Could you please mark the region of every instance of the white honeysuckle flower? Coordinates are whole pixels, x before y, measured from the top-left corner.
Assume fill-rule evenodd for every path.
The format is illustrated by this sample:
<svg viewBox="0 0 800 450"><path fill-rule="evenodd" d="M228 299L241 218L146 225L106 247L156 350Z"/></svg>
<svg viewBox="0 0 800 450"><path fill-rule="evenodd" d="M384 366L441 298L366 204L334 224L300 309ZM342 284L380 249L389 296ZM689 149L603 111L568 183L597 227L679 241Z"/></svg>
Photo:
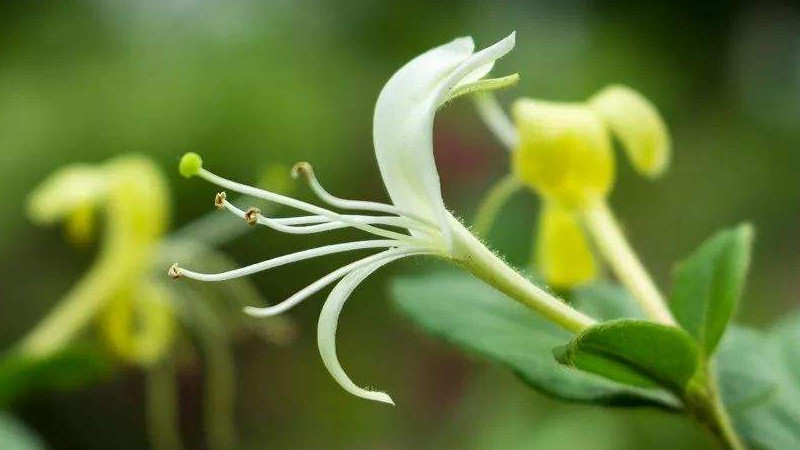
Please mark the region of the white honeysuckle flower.
<svg viewBox="0 0 800 450"><path fill-rule="evenodd" d="M303 260L343 252L372 249L380 251L331 272L280 303L264 308L248 307L246 312L255 316L270 316L286 311L327 286L340 280L329 295L320 315L318 330L319 348L324 364L338 383L349 392L362 398L394 404L387 394L362 388L353 383L339 364L335 350L335 334L339 315L344 303L356 287L373 272L393 261L414 255L431 255L455 262L498 288L570 329L577 331L592 323L591 319L575 311L521 277L481 244L445 207L433 154L432 137L435 111L449 101L461 95L509 86L518 80L517 75L494 79L484 79L497 59L505 55L515 46L514 33L484 50L475 53L472 38L459 38L416 57L393 75L381 91L375 108L373 133L376 157L391 204L344 199L332 195L321 186L309 163L299 163L291 170L294 177L303 175L321 201L341 210L362 211L368 214L342 213L272 192L245 185L220 177L203 168L201 158L191 152L181 159L180 172L187 177L196 175L225 189L295 208L308 214L295 217L275 218L263 216L257 208L242 209L228 201L224 192L217 195L216 206L232 213L252 225L262 225L281 232L296 234L318 233L343 228L353 228L374 235L374 239L328 245L274 258L235 270L216 274L202 274L172 265L169 275L205 281L223 281Z"/></svg>

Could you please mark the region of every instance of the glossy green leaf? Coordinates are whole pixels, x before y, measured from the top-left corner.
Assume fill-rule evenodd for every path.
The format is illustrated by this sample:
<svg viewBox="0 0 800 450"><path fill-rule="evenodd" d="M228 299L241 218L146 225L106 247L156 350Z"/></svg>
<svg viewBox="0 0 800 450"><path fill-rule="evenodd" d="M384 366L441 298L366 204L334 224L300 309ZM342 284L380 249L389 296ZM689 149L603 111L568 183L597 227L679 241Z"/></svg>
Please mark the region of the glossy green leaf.
<svg viewBox="0 0 800 450"><path fill-rule="evenodd" d="M615 382L589 373L574 370L557 363L552 354L552 349L570 341L572 334L559 328L516 302L464 273L440 272L424 276L404 278L396 281L392 289L395 305L425 329L463 349L508 366L533 388L557 398L570 401L624 406L637 405L655 405L673 409L678 405L672 396L661 390L644 389Z"/></svg>
<svg viewBox="0 0 800 450"><path fill-rule="evenodd" d="M752 227L748 225L742 225L736 228L720 232L707 241L677 268L671 300L671 309L676 319L697 341L702 352L707 356L712 355L734 312L742 292L749 264L753 236Z"/></svg>
<svg viewBox="0 0 800 450"><path fill-rule="evenodd" d="M682 392L695 372L699 361L697 348L690 336L683 330L646 321L626 319L620 319L599 324L584 331L574 338L568 345L557 350L557 359L564 364L620 382L642 387L652 387L661 386L677 393Z"/></svg>
<svg viewBox="0 0 800 450"><path fill-rule="evenodd" d="M800 449L800 351L797 346L800 341L800 314L795 314L766 333L736 327L723 339L717 359L723 400L732 417L737 431L753 448L768 450Z"/></svg>

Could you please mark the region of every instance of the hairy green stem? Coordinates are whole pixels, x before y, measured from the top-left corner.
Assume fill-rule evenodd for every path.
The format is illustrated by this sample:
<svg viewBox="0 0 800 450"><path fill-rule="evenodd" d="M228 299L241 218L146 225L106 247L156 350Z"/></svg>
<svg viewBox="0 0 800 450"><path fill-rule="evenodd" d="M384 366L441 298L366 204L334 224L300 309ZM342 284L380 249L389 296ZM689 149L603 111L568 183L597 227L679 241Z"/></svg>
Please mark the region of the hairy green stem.
<svg viewBox="0 0 800 450"><path fill-rule="evenodd" d="M511 267L482 243L456 219L451 218L454 235L455 255L453 259L467 270L496 289L540 314L549 320L574 333L578 333L595 324L595 320L574 309L551 293L535 285Z"/></svg>

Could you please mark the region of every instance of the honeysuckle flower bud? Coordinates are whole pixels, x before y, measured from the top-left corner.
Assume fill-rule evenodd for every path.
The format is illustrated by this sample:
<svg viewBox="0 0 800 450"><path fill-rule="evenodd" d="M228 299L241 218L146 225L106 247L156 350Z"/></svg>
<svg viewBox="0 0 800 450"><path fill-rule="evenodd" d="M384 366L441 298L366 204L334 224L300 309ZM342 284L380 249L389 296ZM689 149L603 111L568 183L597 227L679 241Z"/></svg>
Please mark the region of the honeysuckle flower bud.
<svg viewBox="0 0 800 450"><path fill-rule="evenodd" d="M353 383L342 368L336 355L335 338L338 319L344 303L358 285L372 273L392 261L416 255L432 255L458 264L573 331L581 330L593 321L525 280L480 243L445 207L433 154L432 136L435 112L444 104L461 95L500 88L516 81L516 76L485 80L495 61L514 48L514 34L485 49L474 53L472 38L460 38L426 52L410 61L391 77L379 95L374 112L373 133L375 152L381 175L392 204L339 198L324 190L309 163L297 163L292 172L295 177L304 177L320 200L331 207L322 207L273 192L241 184L221 177L205 169L199 156L188 153L181 162L180 171L184 176L196 175L225 189L284 205L302 211L306 215L278 218L268 217L256 210L244 209L230 202L224 194L217 196L216 203L240 218L284 233L307 234L351 227L372 235L373 239L328 245L270 259L229 272L205 274L173 266L169 274L204 281L223 281L303 260L337 253L368 250L379 251L333 271L281 302L266 308L246 308L247 313L257 316L271 316L286 311L327 286L339 280L328 296L319 318L318 339L320 353L326 367L337 382L347 391L362 398L388 403L394 403L386 393L364 389ZM342 213L336 209L362 212L367 214Z"/></svg>

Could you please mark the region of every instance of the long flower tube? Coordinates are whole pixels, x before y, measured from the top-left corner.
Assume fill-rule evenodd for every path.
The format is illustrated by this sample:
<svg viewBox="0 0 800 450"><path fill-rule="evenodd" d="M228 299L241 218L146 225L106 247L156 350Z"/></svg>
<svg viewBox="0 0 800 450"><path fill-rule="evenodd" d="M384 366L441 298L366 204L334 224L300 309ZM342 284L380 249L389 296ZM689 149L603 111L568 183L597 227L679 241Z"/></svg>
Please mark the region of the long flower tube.
<svg viewBox="0 0 800 450"><path fill-rule="evenodd" d="M511 35L489 47L475 53L472 38L460 38L426 52L409 62L394 74L381 91L375 108L373 134L377 162L391 203L383 203L344 199L333 195L324 189L308 163L299 163L292 172L296 176L303 176L325 207L249 186L224 178L204 168L202 159L195 153L184 154L179 169L185 177L198 176L225 189L279 204L301 211L301 216L280 218L264 217L257 208L243 209L229 202L224 192L217 195L216 205L250 224L292 234L328 232L333 229L350 228L372 235L375 239L330 245L264 261L235 271L216 274L206 274L188 270L175 263L168 272L174 278L184 277L204 281L222 281L291 262L341 252L372 249L379 251L335 270L283 301L266 308L247 308L245 312L258 316L269 316L285 312L325 287L338 281L328 297L319 319L318 334L320 354L326 367L336 381L347 391L362 398L393 404L387 393L361 388L350 379L338 361L335 348L335 335L339 316L345 302L359 284L380 268L394 261L413 256L434 256L454 263L570 331L577 333L595 323L593 319L575 310L547 291L531 283L491 251L448 211L442 198L439 178L433 155L432 137L435 113L442 106L460 96L506 87L516 82L518 76L484 79L497 59L505 55L514 47L515 37ZM340 210L360 211L358 215Z"/></svg>

